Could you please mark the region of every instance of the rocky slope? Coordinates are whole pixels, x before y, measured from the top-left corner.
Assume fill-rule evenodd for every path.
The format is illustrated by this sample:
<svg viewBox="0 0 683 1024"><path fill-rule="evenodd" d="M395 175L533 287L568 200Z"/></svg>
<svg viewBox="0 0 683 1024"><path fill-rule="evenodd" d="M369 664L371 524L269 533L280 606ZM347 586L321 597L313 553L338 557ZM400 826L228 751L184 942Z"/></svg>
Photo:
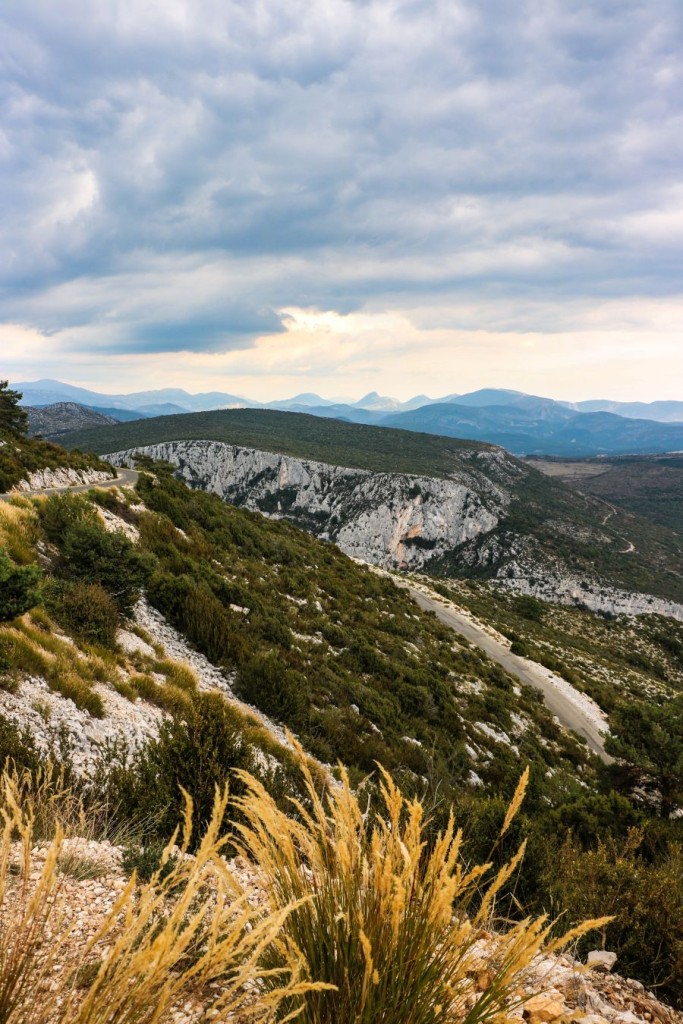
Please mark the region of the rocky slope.
<svg viewBox="0 0 683 1024"><path fill-rule="evenodd" d="M80 485L95 484L112 478L112 474L102 470L61 467L59 468L47 468L33 471L26 478L19 481L15 484L13 490L20 492L29 492Z"/></svg>
<svg viewBox="0 0 683 1024"><path fill-rule="evenodd" d="M610 973L606 966L613 962L614 954L597 950L588 954L586 965L570 955L539 953L519 978L514 1004L508 1010L508 1021L530 1024L563 1024L580 1021L584 1024L682 1024L683 1015L662 1002L641 983ZM130 880L124 868L125 851L113 842L85 837L69 837L62 846L62 861L68 867L63 873L60 889L60 909L70 927L67 939L53 973L59 980L63 971L84 958L105 957L109 949L104 941L97 942L98 934ZM495 933L485 932L471 949L471 967L468 973L471 983L472 1000L478 999L489 983L499 949L499 938ZM267 894L257 868L240 855L225 861L237 892L245 893L252 906L261 907L267 903ZM174 1005L161 1019L166 1024L201 1024L210 1018L199 986L197 990ZM44 867L48 852L47 843L35 847L32 860L33 880ZM246 1024L251 1018L238 1013L233 1017L235 1024ZM170 910L171 903L169 899L163 907ZM18 858L20 852L16 846L14 856Z"/></svg>
<svg viewBox="0 0 683 1024"><path fill-rule="evenodd" d="M445 553L496 526L510 501L509 489L495 483L482 472L460 473L450 480L385 473L374 473L215 442L196 441L161 444L138 449L148 456L177 465L179 476L192 486L213 492L231 503L295 521L325 539L331 539L347 553L386 567L410 568L424 565L431 557ZM110 455L109 460L117 465L132 464L132 451ZM502 470L508 469L503 452L497 457ZM497 455L487 454L487 467Z"/></svg>
<svg viewBox="0 0 683 1024"><path fill-rule="evenodd" d="M29 432L33 435L40 434L50 438L54 438L68 431L115 424L117 420L111 416L100 413L74 402L59 402L47 406L39 407L26 406L29 422Z"/></svg>
<svg viewBox="0 0 683 1024"><path fill-rule="evenodd" d="M478 450L453 470L448 479L395 473L374 473L220 442L199 440L167 442L115 453L107 457L114 465L133 465L135 456L141 454L176 465L178 475L193 487L213 492L230 502L276 517L286 517L362 560L391 569L484 572L512 590L604 612L632 614L658 613L683 620L683 603L608 585L591 570L589 563L574 571L550 548L541 549L534 536L506 530L506 521L519 489L524 487L524 469L501 449ZM587 529L585 540L607 546L614 542L606 533ZM574 530L573 539L581 541L576 524L556 524L559 534Z"/></svg>

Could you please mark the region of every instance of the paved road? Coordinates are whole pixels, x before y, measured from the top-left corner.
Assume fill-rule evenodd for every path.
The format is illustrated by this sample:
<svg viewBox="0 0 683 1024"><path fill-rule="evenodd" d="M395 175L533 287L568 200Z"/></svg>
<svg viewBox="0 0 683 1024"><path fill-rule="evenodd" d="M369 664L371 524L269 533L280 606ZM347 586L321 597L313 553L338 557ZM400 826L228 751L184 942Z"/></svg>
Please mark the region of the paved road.
<svg viewBox="0 0 683 1024"><path fill-rule="evenodd" d="M549 681L541 669L528 661L510 653L509 649L489 634L470 621L467 617L429 597L420 591L407 586L410 593L421 608L434 612L441 621L459 633L476 646L480 648L493 660L500 664L505 670L525 684L531 685L543 693L547 707L563 725L585 738L590 749L606 763L611 763L613 759L604 751L604 737L587 714Z"/></svg>
<svg viewBox="0 0 683 1024"><path fill-rule="evenodd" d="M119 469L117 477L99 482L88 484L80 484L61 487L24 491L17 491L0 494L0 500L9 501L13 498L19 496L29 497L34 496L48 496L61 493L84 493L94 488L101 489L107 489L119 486L134 486L137 482L139 475L137 471L128 469Z"/></svg>

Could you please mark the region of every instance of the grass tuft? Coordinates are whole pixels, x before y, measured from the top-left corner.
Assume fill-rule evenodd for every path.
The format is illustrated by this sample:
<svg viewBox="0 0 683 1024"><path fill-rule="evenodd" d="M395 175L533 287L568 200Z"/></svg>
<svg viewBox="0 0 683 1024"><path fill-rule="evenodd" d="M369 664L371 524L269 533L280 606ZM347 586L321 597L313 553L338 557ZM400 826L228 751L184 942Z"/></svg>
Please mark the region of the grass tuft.
<svg viewBox="0 0 683 1024"><path fill-rule="evenodd" d="M203 1007L206 1017L220 1024L245 1011L251 1020L273 1021L284 1000L296 1009L313 986L305 980L299 956L280 936L290 907L266 915L250 906L246 896L238 892L221 854L226 840L219 835L226 807L227 794L217 794L212 818L194 856L187 855L191 837L192 804L188 796L182 837L177 831L163 852L159 868L144 885L133 875L93 936L76 946L61 911L65 892L64 831L58 822L40 867L35 858L36 791L23 777L5 773L0 783L0 1024L154 1024L191 997ZM275 942L283 952L277 975L268 974L266 987L261 952ZM176 841L181 841L179 856L171 857Z"/></svg>
<svg viewBox="0 0 683 1024"><path fill-rule="evenodd" d="M482 967L481 934L489 928L496 896L519 865L524 847L483 887L483 880L492 867L488 863L466 870L461 859L461 831L456 831L452 815L446 829L429 845L423 807L419 801L405 799L386 771L380 768L380 810L364 810L340 767L341 783L322 799L299 751L310 808L295 800L296 818L285 815L260 783L244 772L238 773L247 793L235 801L246 823L237 827L242 853L257 862L273 914L293 904L299 904L283 923L284 937L302 952L309 975L335 987L310 993L300 1018L303 1024L406 1024L452 1024L455 1020L474 1024L499 1019L519 1000L515 995L522 972L547 941L552 927L545 918L523 920L494 940L485 962L491 980L484 992L477 991L470 980ZM283 953L274 945L269 951L269 965L276 969ZM513 811L519 806L527 780L523 777L513 802ZM592 921L580 927L582 933L605 922Z"/></svg>

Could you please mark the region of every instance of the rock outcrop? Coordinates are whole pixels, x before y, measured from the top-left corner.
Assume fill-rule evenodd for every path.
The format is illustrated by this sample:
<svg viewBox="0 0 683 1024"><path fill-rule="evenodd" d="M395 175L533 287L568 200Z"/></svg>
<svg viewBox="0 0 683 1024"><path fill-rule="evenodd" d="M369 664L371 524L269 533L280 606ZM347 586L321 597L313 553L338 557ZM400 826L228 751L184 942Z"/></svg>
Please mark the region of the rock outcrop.
<svg viewBox="0 0 683 1024"><path fill-rule="evenodd" d="M346 553L388 568L420 568L433 557L443 555L495 527L508 506L511 494L484 474L462 472L450 479L373 472L347 468L211 441L168 442L106 456L114 465L131 465L137 451L177 466L178 475L191 486L213 492L231 503L296 522L323 539L333 540Z"/></svg>
<svg viewBox="0 0 683 1024"><path fill-rule="evenodd" d="M111 474L103 470L87 469L61 468L47 468L34 471L26 478L20 481L14 486L13 490L20 492L68 487L74 485L85 485L94 484L111 479Z"/></svg>

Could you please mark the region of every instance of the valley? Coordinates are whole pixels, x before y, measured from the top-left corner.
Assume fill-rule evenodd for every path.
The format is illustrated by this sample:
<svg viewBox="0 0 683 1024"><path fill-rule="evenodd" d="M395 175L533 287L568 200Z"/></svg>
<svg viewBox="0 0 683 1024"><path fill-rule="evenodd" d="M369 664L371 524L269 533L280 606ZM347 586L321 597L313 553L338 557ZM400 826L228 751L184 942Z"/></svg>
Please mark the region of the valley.
<svg viewBox="0 0 683 1024"><path fill-rule="evenodd" d="M594 459L567 462L560 460L529 460L530 464L546 475L559 480L574 488L603 499L619 507L680 533L683 529L683 457L680 453L669 455Z"/></svg>

